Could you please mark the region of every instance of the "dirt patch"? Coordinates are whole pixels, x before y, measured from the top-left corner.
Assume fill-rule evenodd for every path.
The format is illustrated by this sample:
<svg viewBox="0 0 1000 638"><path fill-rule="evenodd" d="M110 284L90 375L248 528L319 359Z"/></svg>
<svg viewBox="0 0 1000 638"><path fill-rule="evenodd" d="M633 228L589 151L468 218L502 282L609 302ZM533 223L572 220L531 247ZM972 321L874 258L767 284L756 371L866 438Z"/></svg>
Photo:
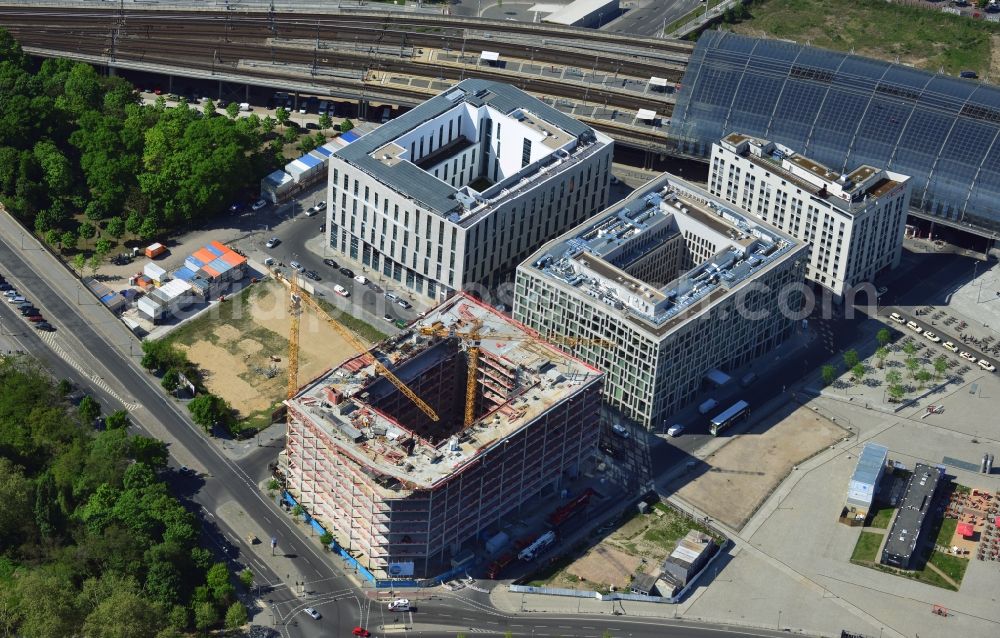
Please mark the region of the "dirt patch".
<svg viewBox="0 0 1000 638"><path fill-rule="evenodd" d="M771 419L764 420L747 433L734 436L731 441L705 459L694 479L688 476L679 479L670 487L682 498L711 517L739 530L758 507L794 466L844 437L845 431L834 423L804 407L800 407L776 423Z"/></svg>
<svg viewBox="0 0 1000 638"><path fill-rule="evenodd" d="M564 572L570 577L562 576L567 581L573 584L574 578L579 580L578 588L586 589L591 587L607 589L611 584L620 589L626 587L630 582L633 574L641 564L641 558L630 555L616 548L602 544L593 548L567 568ZM558 587L567 585L554 585Z"/></svg>
<svg viewBox="0 0 1000 638"><path fill-rule="evenodd" d="M1000 34L995 34L990 36L990 65L988 73L992 78L1000 75Z"/></svg>
<svg viewBox="0 0 1000 638"><path fill-rule="evenodd" d="M255 285L238 297L230 299L222 312L199 318L177 331L175 342L187 351L189 359L204 371L206 388L226 399L242 418L267 415L284 398L287 386L288 340L291 324L286 302L286 291L279 282L266 281ZM354 354L356 350L327 323L307 309L301 316L300 330L299 385L304 384Z"/></svg>

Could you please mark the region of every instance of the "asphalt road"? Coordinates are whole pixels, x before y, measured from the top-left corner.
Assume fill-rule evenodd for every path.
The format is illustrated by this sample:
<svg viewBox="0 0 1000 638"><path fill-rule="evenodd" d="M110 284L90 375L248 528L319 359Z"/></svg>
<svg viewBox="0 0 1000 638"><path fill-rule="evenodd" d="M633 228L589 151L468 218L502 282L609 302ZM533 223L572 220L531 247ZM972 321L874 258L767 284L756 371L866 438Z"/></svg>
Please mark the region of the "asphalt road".
<svg viewBox="0 0 1000 638"><path fill-rule="evenodd" d="M605 25L601 30L606 31L652 37L661 37L664 26L683 16L700 5L699 0L652 0L624 12L621 16Z"/></svg>
<svg viewBox="0 0 1000 638"><path fill-rule="evenodd" d="M305 216L306 209L325 198L325 179L324 187L310 192L292 203L283 205L280 209L292 208L291 213L279 215L284 220L268 230L255 233L251 239L240 244L247 253L263 262L265 256L270 256L287 266L293 261L297 261L307 270L315 270L322 280L312 283L327 301L357 317L366 321L382 332L394 333L399 331L385 319L386 315L409 322L417 317L418 308L407 310L394 303L390 303L376 290L391 291L405 298L412 300L405 292L405 287L398 282L389 283L377 273L363 272L361 268L344 262L342 253L328 247L325 256L350 269L357 275L363 275L373 280L377 288L362 285L323 262L324 256L315 254L306 247L306 242L322 234L321 228L325 223L325 211L310 217ZM333 287L338 284L352 293L347 300L333 293ZM280 243L273 248L266 248L265 243L272 236L280 239Z"/></svg>

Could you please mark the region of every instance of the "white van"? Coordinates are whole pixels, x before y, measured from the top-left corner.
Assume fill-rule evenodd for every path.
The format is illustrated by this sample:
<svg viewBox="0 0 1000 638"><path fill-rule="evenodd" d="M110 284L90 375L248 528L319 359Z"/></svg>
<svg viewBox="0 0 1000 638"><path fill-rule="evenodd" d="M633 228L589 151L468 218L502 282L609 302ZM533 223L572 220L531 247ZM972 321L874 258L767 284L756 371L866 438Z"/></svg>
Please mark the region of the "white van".
<svg viewBox="0 0 1000 638"><path fill-rule="evenodd" d="M252 111L252 108L250 104L246 102L244 102L239 104L239 110L243 112L248 112Z"/></svg>
<svg viewBox="0 0 1000 638"><path fill-rule="evenodd" d="M361 275L357 275L352 279L358 283L363 285L367 285L368 281L368 280L365 276Z"/></svg>
<svg viewBox="0 0 1000 638"><path fill-rule="evenodd" d="M268 267L272 267L276 265L276 261L273 257L269 257L269 256L264 259L263 264Z"/></svg>
<svg viewBox="0 0 1000 638"><path fill-rule="evenodd" d="M339 295L343 297L349 297L350 293L347 289L342 286L338 284L334 286L334 292Z"/></svg>

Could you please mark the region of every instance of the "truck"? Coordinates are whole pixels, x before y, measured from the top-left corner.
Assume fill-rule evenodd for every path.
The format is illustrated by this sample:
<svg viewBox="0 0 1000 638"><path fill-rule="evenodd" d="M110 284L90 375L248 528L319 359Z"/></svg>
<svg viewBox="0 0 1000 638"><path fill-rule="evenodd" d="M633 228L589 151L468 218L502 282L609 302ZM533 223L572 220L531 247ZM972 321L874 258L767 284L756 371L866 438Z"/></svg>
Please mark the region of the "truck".
<svg viewBox="0 0 1000 638"><path fill-rule="evenodd" d="M505 568L516 559L514 553L507 552L491 563L487 570L487 577L491 580L496 580Z"/></svg>
<svg viewBox="0 0 1000 638"><path fill-rule="evenodd" d="M553 511L548 518L548 523L553 527L557 527L568 519L579 510L587 505L591 496L594 494L593 490L588 488L577 497Z"/></svg>
<svg viewBox="0 0 1000 638"><path fill-rule="evenodd" d="M532 561L535 557L549 547L555 542L556 538L555 532L551 530L543 534L530 545L521 551L518 555L518 559L528 562Z"/></svg>
<svg viewBox="0 0 1000 638"><path fill-rule="evenodd" d="M713 398L709 398L709 399L700 404L698 409L700 414L704 415L708 413L718 405L718 401Z"/></svg>

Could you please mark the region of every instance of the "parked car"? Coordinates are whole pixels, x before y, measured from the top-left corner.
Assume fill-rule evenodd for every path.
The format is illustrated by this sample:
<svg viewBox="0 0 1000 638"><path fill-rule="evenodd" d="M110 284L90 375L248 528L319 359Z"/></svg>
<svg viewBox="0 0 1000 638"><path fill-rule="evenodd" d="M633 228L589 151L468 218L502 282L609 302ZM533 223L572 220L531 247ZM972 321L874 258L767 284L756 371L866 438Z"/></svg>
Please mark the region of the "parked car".
<svg viewBox="0 0 1000 638"><path fill-rule="evenodd" d="M987 360L983 359L978 361L978 365L984 370L990 372L994 372L997 368Z"/></svg>
<svg viewBox="0 0 1000 638"><path fill-rule="evenodd" d="M352 635L361 638L370 638L371 634L369 631L359 626L352 629Z"/></svg>
<svg viewBox="0 0 1000 638"><path fill-rule="evenodd" d="M305 128L308 130L319 130L320 128L318 124L313 122L309 122L305 124Z"/></svg>
<svg viewBox="0 0 1000 638"><path fill-rule="evenodd" d="M959 348L951 341L947 341L942 344L944 348L952 352L958 352Z"/></svg>
<svg viewBox="0 0 1000 638"><path fill-rule="evenodd" d="M40 321L42 322L35 323L34 326L37 330L48 331L50 332L56 330L53 326L46 321Z"/></svg>
<svg viewBox="0 0 1000 638"><path fill-rule="evenodd" d="M974 363L977 361L977 357L971 353L966 351L962 351L959 356L969 361Z"/></svg>
<svg viewBox="0 0 1000 638"><path fill-rule="evenodd" d="M0 291L9 291L13 289L13 288L9 283L3 282L4 283L0 283Z"/></svg>
<svg viewBox="0 0 1000 638"><path fill-rule="evenodd" d="M889 315L889 319L897 323L901 324L906 323L904 319L899 313L893 312Z"/></svg>
<svg viewBox="0 0 1000 638"><path fill-rule="evenodd" d="M258 199L253 203L251 207L253 211L259 211L267 206L267 201L263 199Z"/></svg>
<svg viewBox="0 0 1000 638"><path fill-rule="evenodd" d="M39 316L41 315L40 310L32 306L24 308L21 309L21 314L26 317Z"/></svg>
<svg viewBox="0 0 1000 638"><path fill-rule="evenodd" d="M8 296L8 302L14 304L18 304L22 303L27 300L22 296L16 294L13 296Z"/></svg>
<svg viewBox="0 0 1000 638"><path fill-rule="evenodd" d="M922 333L924 337L930 341L938 344L941 340L935 333L928 330Z"/></svg>
<svg viewBox="0 0 1000 638"><path fill-rule="evenodd" d="M291 261L289 265L291 268L301 273L302 273L306 270L305 269L299 262L295 261Z"/></svg>
<svg viewBox="0 0 1000 638"><path fill-rule="evenodd" d="M410 601L404 598L400 598L392 601L388 605L388 609L392 611L405 611L409 610L410 606Z"/></svg>
<svg viewBox="0 0 1000 638"><path fill-rule="evenodd" d="M355 274L352 270L346 267L341 267L339 270L343 275L349 278L354 278Z"/></svg>
<svg viewBox="0 0 1000 638"><path fill-rule="evenodd" d="M350 293L347 289L342 286L338 284L334 286L334 292L339 295L343 297L349 297Z"/></svg>
<svg viewBox="0 0 1000 638"><path fill-rule="evenodd" d="M316 609L309 607L304 609L305 613L314 619L321 619L321 614Z"/></svg>
<svg viewBox="0 0 1000 638"><path fill-rule="evenodd" d="M674 437L680 436L685 430L685 426L681 424L675 424L669 428L667 432L669 436Z"/></svg>
<svg viewBox="0 0 1000 638"><path fill-rule="evenodd" d="M361 275L357 275L353 277L354 281L355 281L360 284L365 285L368 283L368 279L365 276Z"/></svg>
<svg viewBox="0 0 1000 638"><path fill-rule="evenodd" d="M316 210L322 211L326 209L327 205L326 201L319 201L315 206Z"/></svg>
<svg viewBox="0 0 1000 638"><path fill-rule="evenodd" d="M279 244L280 243L280 239L276 237L272 237L264 244L268 248L273 248Z"/></svg>
<svg viewBox="0 0 1000 638"><path fill-rule="evenodd" d="M915 332L920 333L924 331L916 322L911 320L906 322L906 326Z"/></svg>
<svg viewBox="0 0 1000 638"><path fill-rule="evenodd" d="M43 317L39 314L37 315L28 316L27 318L29 322L39 322L43 321Z"/></svg>
<svg viewBox="0 0 1000 638"><path fill-rule="evenodd" d="M316 215L319 211L315 206L307 209L305 213L306 216L309 217Z"/></svg>
<svg viewBox="0 0 1000 638"><path fill-rule="evenodd" d="M612 431L619 436L623 438L629 438L630 434L628 430L620 424L616 423L612 427Z"/></svg>
<svg viewBox="0 0 1000 638"><path fill-rule="evenodd" d="M400 298L396 300L396 304L407 310L412 308L412 304L405 300Z"/></svg>
<svg viewBox="0 0 1000 638"><path fill-rule="evenodd" d="M308 270L303 273L308 279L315 281L320 281L321 279L320 275L316 271L312 270Z"/></svg>
<svg viewBox="0 0 1000 638"><path fill-rule="evenodd" d="M384 296L385 298L386 299L392 302L396 301L400 298L394 293L390 292L386 292Z"/></svg>
<svg viewBox="0 0 1000 638"><path fill-rule="evenodd" d="M323 259L323 263L328 266L334 269L338 269L339 265L336 261L332 259L326 258L327 259Z"/></svg>
<svg viewBox="0 0 1000 638"><path fill-rule="evenodd" d="M383 315L384 320L389 323L393 323L395 322L395 318L391 315L387 313Z"/></svg>

